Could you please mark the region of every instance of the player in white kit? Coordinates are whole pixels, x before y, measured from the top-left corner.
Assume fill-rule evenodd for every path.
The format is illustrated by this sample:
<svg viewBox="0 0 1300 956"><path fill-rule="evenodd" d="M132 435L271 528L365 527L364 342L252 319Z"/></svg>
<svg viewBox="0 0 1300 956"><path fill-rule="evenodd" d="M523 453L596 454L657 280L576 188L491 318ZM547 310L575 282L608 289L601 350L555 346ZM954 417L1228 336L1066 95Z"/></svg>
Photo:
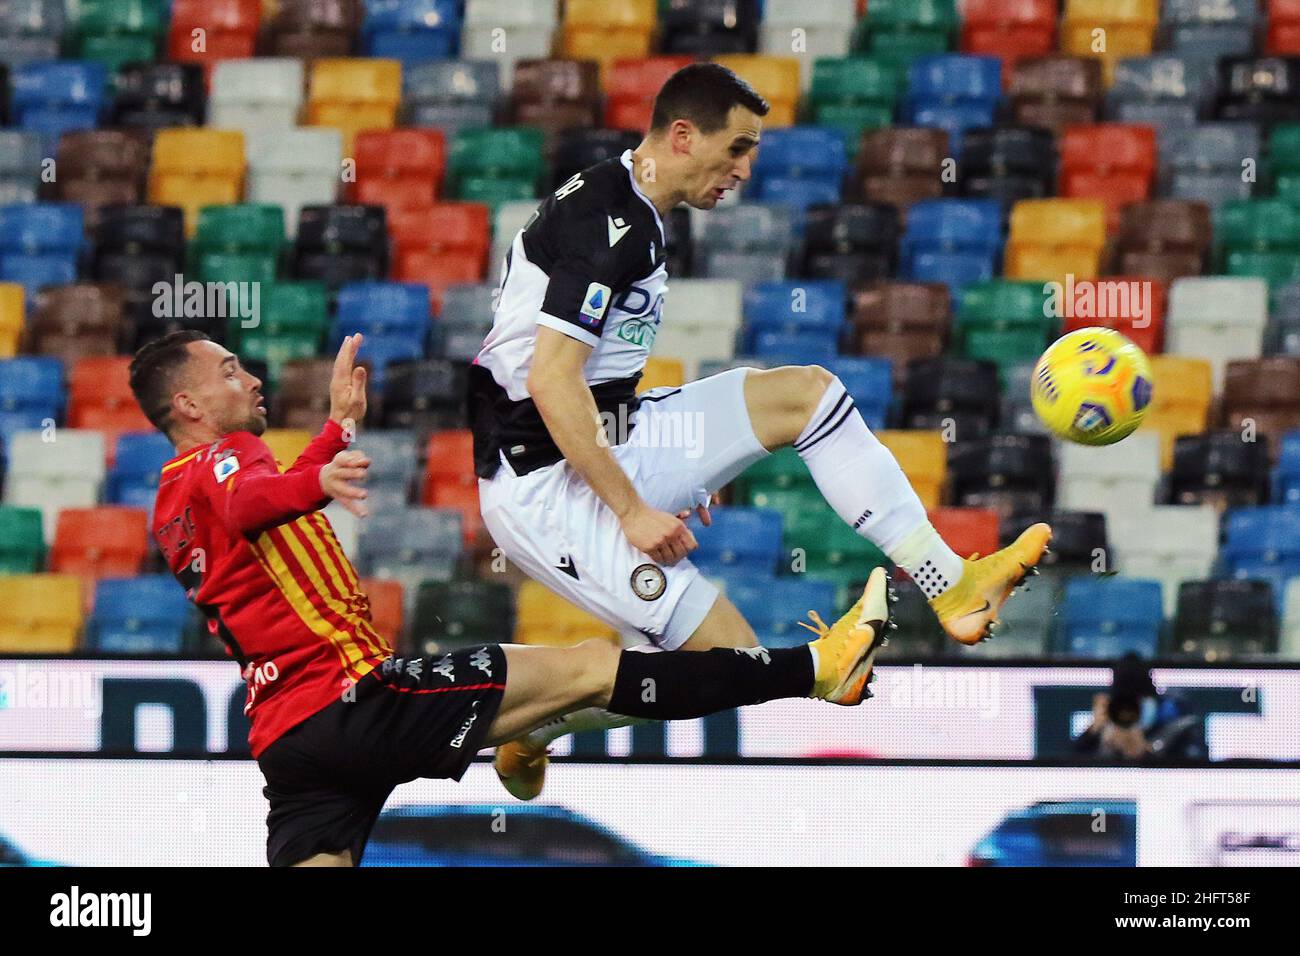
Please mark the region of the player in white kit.
<svg viewBox="0 0 1300 956"><path fill-rule="evenodd" d="M925 592L947 633L966 645L989 637L1001 606L1036 564L1051 538L1048 525L1035 524L1006 549L979 560L961 559L942 541L894 457L869 430L838 377L821 367L737 368L678 387L634 393L663 314L667 281L663 216L680 203L708 210L750 177L768 105L749 85L719 64L699 63L673 74L656 98L650 131L637 148L578 173L547 198L515 238L505 260L495 321L471 369L469 397L482 516L498 547L530 576L619 630L626 643L648 643L661 650L756 647L756 634L739 612L686 558L697 542L683 519L695 510L706 525L711 494L777 448L793 444L831 508L908 573ZM565 733L620 723L602 712L580 712L497 750L496 769L510 792L525 800L541 792L548 742ZM814 613L814 632L826 628Z"/></svg>

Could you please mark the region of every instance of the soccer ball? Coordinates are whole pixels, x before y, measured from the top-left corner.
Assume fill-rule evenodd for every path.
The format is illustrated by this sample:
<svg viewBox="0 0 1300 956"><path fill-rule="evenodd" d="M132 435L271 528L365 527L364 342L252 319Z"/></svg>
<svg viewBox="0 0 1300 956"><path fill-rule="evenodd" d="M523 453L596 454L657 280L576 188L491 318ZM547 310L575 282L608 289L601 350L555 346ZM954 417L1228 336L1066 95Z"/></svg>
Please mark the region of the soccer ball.
<svg viewBox="0 0 1300 956"><path fill-rule="evenodd" d="M1065 439L1086 445L1107 445L1116 443L1130 434L1140 425L1150 404L1153 390L1150 364L1145 352L1118 331L1097 327L1089 327L1066 334L1051 345L1036 363L1031 384L1031 397L1035 413L1052 432Z"/></svg>

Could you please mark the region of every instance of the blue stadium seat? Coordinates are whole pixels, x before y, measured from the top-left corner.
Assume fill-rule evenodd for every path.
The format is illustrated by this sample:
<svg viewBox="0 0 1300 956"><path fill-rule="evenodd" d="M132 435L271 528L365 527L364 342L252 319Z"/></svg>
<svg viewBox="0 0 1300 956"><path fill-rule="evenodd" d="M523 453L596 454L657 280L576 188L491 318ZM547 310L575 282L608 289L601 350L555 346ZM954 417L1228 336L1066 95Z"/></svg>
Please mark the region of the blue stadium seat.
<svg viewBox="0 0 1300 956"><path fill-rule="evenodd" d="M1229 572L1245 562L1255 561L1262 563L1277 564L1300 561L1300 508L1293 505L1267 505L1233 509L1226 514L1224 542L1219 554Z"/></svg>
<svg viewBox="0 0 1300 956"><path fill-rule="evenodd" d="M847 167L843 138L836 130L820 127L791 127L769 130L764 134L762 146L762 161L755 169L751 189L760 201L793 206L801 210L818 203L838 204L841 198L842 183Z"/></svg>
<svg viewBox="0 0 1300 956"><path fill-rule="evenodd" d="M811 633L798 626L798 621L808 621L807 611L816 610L827 623L833 623L840 613L836 606L836 587L833 583L804 576L766 577L749 574L718 574L712 576L723 585L726 595L754 629L760 645L770 647L795 647L806 643L814 637Z"/></svg>
<svg viewBox="0 0 1300 956"><path fill-rule="evenodd" d="M1060 612L1060 630L1057 636L1057 651L1068 655L1102 659L1119 657L1125 653L1134 652L1145 657L1154 657L1158 650L1163 622L1162 588L1158 581L1137 579L1077 577L1067 582Z"/></svg>
<svg viewBox="0 0 1300 956"><path fill-rule="evenodd" d="M182 652L184 629L191 613L191 605L185 592L171 574L99 580L96 587L94 610L87 627L88 645L91 650L107 653L154 655L177 655Z"/></svg>
<svg viewBox="0 0 1300 956"><path fill-rule="evenodd" d="M177 453L168 438L160 432L124 433L118 440L114 465L106 476L105 499L107 503L137 507L152 513L161 467Z"/></svg>
<svg viewBox="0 0 1300 956"><path fill-rule="evenodd" d="M105 64L97 62L59 61L31 63L18 67L11 78L11 100L14 123L20 127L40 133L47 156L55 155L59 136L64 132L96 128L105 105L108 76Z"/></svg>
<svg viewBox="0 0 1300 956"><path fill-rule="evenodd" d="M403 67L456 56L461 31L460 4L455 0L366 0L362 31L363 50L369 56L401 60Z"/></svg>
<svg viewBox="0 0 1300 956"><path fill-rule="evenodd" d="M41 428L46 420L60 421L65 402L64 371L62 362L58 358L22 356L0 361L0 437L7 449L14 432Z"/></svg>
<svg viewBox="0 0 1300 956"><path fill-rule="evenodd" d="M332 347L337 348L344 336L360 331L366 336L361 357L372 362L375 386L382 391L388 366L395 362L424 358L429 338L429 287L419 283L379 282L362 282L345 285L339 290L337 318L334 325Z"/></svg>
<svg viewBox="0 0 1300 956"><path fill-rule="evenodd" d="M732 571L765 574L773 573L782 554L782 515L775 510L739 507L719 507L711 510L712 522L710 527L692 526L699 548L690 555L691 561L707 573Z"/></svg>
<svg viewBox="0 0 1300 956"><path fill-rule="evenodd" d="M885 428L893 398L892 377L892 362L885 358L849 357L838 357L827 364L827 368L840 378L867 424L873 431Z"/></svg>
<svg viewBox="0 0 1300 956"><path fill-rule="evenodd" d="M1293 506L1300 506L1300 431L1292 431L1284 435L1281 441L1278 464L1274 474L1274 500Z"/></svg>
<svg viewBox="0 0 1300 956"><path fill-rule="evenodd" d="M912 61L908 73L908 90L904 107L904 118L915 125L941 128L947 131L954 156L959 149L965 129L994 126L1001 95L1001 61L998 57L939 54L920 57Z"/></svg>
<svg viewBox="0 0 1300 956"><path fill-rule="evenodd" d="M827 364L837 356L837 337L828 331L812 329L797 331L774 330L770 329L753 333L749 350L753 355L763 360L767 366Z"/></svg>
<svg viewBox="0 0 1300 956"><path fill-rule="evenodd" d="M80 203L43 203L0 206L0 280L24 284L29 304L39 289L47 285L71 283L76 280L79 254L84 243L84 216Z"/></svg>
<svg viewBox="0 0 1300 956"><path fill-rule="evenodd" d="M954 307L960 306L960 291L969 284L993 278L1002 244L1000 203L994 199L937 199L918 202L909 209L906 228L900 244L900 276L915 281L948 283L953 295Z"/></svg>
<svg viewBox="0 0 1300 956"><path fill-rule="evenodd" d="M1274 560L1247 558L1234 561L1229 576L1236 580L1267 581L1273 589L1275 607L1283 607L1287 588L1292 580L1300 579L1300 559L1293 556L1279 555L1280 560Z"/></svg>
<svg viewBox="0 0 1300 956"><path fill-rule="evenodd" d="M759 356L804 356L800 363L827 361L836 354L839 337L845 325L846 295L844 284L836 280L788 280L761 283L750 288L744 296L745 348Z"/></svg>

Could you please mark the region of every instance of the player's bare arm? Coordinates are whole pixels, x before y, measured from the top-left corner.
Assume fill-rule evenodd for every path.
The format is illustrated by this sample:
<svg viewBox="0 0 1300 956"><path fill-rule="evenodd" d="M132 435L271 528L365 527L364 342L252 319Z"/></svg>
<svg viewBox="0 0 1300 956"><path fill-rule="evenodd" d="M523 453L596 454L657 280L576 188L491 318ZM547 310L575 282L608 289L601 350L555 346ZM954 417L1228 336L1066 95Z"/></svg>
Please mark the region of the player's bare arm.
<svg viewBox="0 0 1300 956"><path fill-rule="evenodd" d="M628 541L659 563L672 565L698 546L695 538L681 518L647 506L603 439L597 406L581 371L593 348L584 343L547 327L538 327L534 361L527 379L528 389L554 441L569 462L619 518Z"/></svg>

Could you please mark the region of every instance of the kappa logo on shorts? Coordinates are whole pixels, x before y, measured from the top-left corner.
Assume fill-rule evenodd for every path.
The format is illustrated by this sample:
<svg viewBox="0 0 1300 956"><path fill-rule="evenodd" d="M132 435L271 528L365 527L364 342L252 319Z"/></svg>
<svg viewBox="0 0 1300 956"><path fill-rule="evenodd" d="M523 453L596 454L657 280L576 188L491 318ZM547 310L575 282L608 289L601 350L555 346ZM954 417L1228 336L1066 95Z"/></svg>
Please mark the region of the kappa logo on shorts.
<svg viewBox="0 0 1300 956"><path fill-rule="evenodd" d="M471 665L483 671L487 677L491 677L492 673L491 668L491 658L487 648L480 648L471 655L470 660Z"/></svg>
<svg viewBox="0 0 1300 956"><path fill-rule="evenodd" d="M661 597L666 588L666 577L662 569L653 564L643 564L634 569L631 576L631 586L636 596L645 601L652 601Z"/></svg>

